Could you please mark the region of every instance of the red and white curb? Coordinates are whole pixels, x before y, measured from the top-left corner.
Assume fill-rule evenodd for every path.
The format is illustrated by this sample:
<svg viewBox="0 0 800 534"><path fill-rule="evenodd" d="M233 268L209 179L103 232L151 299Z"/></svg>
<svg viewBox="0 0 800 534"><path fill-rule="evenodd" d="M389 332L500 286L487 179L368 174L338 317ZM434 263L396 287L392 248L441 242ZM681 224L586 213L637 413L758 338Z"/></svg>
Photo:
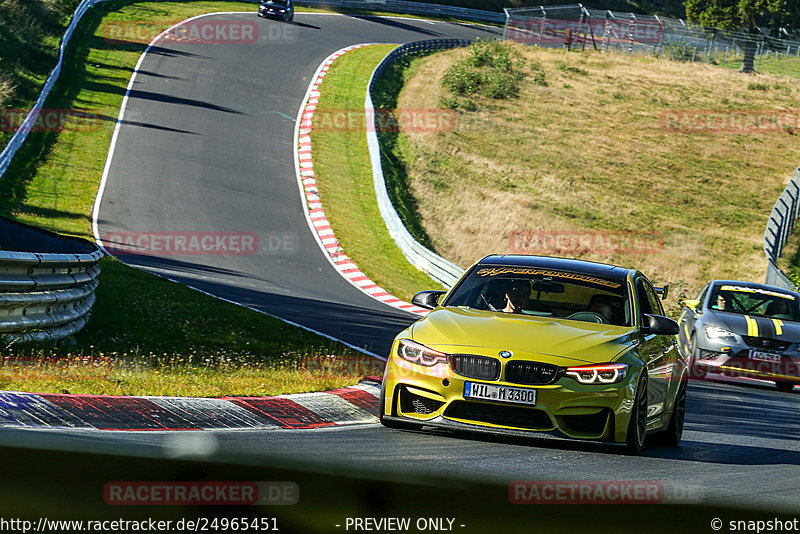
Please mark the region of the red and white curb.
<svg viewBox="0 0 800 534"><path fill-rule="evenodd" d="M320 85L335 60L349 51L372 45L368 44L358 44L338 50L323 61L312 79L299 113L296 128L296 165L298 180L309 225L329 260L337 271L352 284L366 294L384 303L399 309L420 315L428 314L428 310L418 307L391 294L377 284L361 271L357 266L344 252L336 236L324 211L317 186L312 155L312 142L310 134L313 130L313 120L320 95Z"/></svg>
<svg viewBox="0 0 800 534"><path fill-rule="evenodd" d="M377 422L380 382L373 377L353 386L322 392L263 397L192 398L172 397L81 395L32 393L0 391L0 428L85 428L102 430L155 431L239 429L309 429Z"/></svg>

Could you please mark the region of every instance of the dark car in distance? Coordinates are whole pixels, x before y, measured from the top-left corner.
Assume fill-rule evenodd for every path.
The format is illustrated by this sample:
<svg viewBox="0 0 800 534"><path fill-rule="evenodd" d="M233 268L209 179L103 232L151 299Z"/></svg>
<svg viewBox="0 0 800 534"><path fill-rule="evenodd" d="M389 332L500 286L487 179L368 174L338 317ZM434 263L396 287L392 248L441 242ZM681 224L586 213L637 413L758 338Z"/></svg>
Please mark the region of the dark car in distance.
<svg viewBox="0 0 800 534"><path fill-rule="evenodd" d="M288 22L293 20L294 12L294 8L292 0L264 0L259 4L258 14L260 17L281 19Z"/></svg>

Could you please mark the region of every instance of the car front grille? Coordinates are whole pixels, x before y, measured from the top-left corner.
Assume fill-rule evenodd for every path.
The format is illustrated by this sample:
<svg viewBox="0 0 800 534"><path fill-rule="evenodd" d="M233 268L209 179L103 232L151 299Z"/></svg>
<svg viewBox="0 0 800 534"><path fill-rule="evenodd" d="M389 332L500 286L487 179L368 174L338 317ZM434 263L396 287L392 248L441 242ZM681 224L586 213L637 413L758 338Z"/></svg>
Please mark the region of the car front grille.
<svg viewBox="0 0 800 534"><path fill-rule="evenodd" d="M456 374L470 378L488 380L497 380L500 375L500 363L497 359L483 356L464 354L451 354L450 359L451 367Z"/></svg>
<svg viewBox="0 0 800 534"><path fill-rule="evenodd" d="M784 351L790 346L790 342L776 339L748 336L742 336L743 339L748 346L754 348L766 349Z"/></svg>
<svg viewBox="0 0 800 534"><path fill-rule="evenodd" d="M560 374L560 368L554 365L537 362L517 361L506 363L505 370L505 381L511 383L530 385L544 385L552 383L556 381Z"/></svg>
<svg viewBox="0 0 800 534"><path fill-rule="evenodd" d="M711 360L717 358L724 353L719 352L706 350L702 349L698 349L698 360Z"/></svg>
<svg viewBox="0 0 800 534"><path fill-rule="evenodd" d="M443 415L448 418L487 423L532 430L549 430L553 428L552 419L543 411L538 409L514 406L489 404L463 401L452 401Z"/></svg>
<svg viewBox="0 0 800 534"><path fill-rule="evenodd" d="M597 435L601 434L605 428L608 417L608 410L604 409L595 414L581 415L568 415L562 416L564 423L568 430L578 433Z"/></svg>
<svg viewBox="0 0 800 534"><path fill-rule="evenodd" d="M407 413L415 413L423 415L428 415L437 411L444 403L408 392L405 388L402 388L400 392L400 404L402 412Z"/></svg>

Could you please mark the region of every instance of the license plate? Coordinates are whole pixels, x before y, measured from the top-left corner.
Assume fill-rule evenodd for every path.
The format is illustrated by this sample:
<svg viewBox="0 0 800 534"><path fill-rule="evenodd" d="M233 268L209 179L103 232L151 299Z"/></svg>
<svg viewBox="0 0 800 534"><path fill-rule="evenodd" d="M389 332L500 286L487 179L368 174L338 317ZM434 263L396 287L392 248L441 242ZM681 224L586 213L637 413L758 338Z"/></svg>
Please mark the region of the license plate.
<svg viewBox="0 0 800 534"><path fill-rule="evenodd" d="M521 388L471 382L465 382L464 391L464 397L468 398L528 405L536 405L536 389Z"/></svg>
<svg viewBox="0 0 800 534"><path fill-rule="evenodd" d="M754 350L750 350L749 354L749 358L752 360L762 361L774 363L780 363L781 359L781 355L779 354L763 352Z"/></svg>

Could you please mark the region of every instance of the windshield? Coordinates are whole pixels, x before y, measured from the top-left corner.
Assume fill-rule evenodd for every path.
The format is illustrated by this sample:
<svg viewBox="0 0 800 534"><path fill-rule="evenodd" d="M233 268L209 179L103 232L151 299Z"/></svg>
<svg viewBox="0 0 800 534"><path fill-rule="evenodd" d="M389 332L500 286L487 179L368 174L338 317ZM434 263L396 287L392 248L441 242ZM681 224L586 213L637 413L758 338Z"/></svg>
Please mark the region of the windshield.
<svg viewBox="0 0 800 534"><path fill-rule="evenodd" d="M709 308L714 310L792 321L800 321L800 311L796 296L791 294L763 288L750 287L728 284L716 286L710 297Z"/></svg>
<svg viewBox="0 0 800 534"><path fill-rule="evenodd" d="M265 5L269 5L285 7L288 3L288 0L267 0L263 2Z"/></svg>
<svg viewBox="0 0 800 534"><path fill-rule="evenodd" d="M560 318L630 327L630 307L626 282L619 280L609 280L579 273L527 267L506 266L498 267L477 266L459 285L444 305L497 312Z"/></svg>

